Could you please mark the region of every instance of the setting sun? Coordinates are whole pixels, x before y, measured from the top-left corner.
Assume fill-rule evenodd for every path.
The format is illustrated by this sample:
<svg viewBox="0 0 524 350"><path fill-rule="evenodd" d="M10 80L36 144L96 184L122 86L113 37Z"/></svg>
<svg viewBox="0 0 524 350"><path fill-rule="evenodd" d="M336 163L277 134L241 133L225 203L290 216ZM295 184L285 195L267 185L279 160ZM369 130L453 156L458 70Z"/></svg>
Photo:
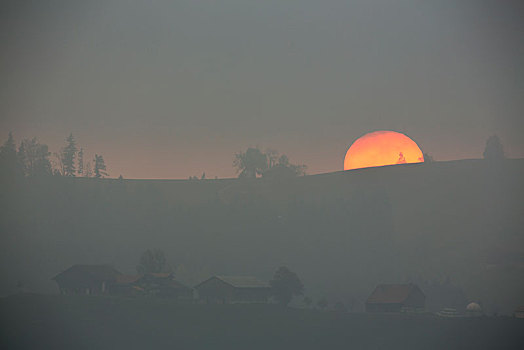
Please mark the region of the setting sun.
<svg viewBox="0 0 524 350"><path fill-rule="evenodd" d="M344 162L344 170L399 164L424 162L423 153L415 142L404 134L392 131L376 131L367 134L357 139L351 146L346 154Z"/></svg>

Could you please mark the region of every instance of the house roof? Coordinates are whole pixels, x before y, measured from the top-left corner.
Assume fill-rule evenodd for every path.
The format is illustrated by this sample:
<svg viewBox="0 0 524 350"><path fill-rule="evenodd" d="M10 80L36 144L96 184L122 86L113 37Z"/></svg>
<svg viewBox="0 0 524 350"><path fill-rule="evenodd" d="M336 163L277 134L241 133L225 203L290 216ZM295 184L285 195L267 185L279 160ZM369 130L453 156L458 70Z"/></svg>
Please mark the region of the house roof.
<svg viewBox="0 0 524 350"><path fill-rule="evenodd" d="M88 276L94 279L103 281L106 280L113 280L117 278L121 273L115 269L110 265L85 265L77 264L60 273L53 278L54 280L59 279L63 277L70 276Z"/></svg>
<svg viewBox="0 0 524 350"><path fill-rule="evenodd" d="M387 304L388 303L401 303L405 301L414 290L418 290L422 293L416 285L412 284L382 284L377 286L373 292L367 300L367 303Z"/></svg>
<svg viewBox="0 0 524 350"><path fill-rule="evenodd" d="M213 276L219 279L226 283L231 285L236 288L268 288L269 286L268 284L259 280L254 277L250 276Z"/></svg>

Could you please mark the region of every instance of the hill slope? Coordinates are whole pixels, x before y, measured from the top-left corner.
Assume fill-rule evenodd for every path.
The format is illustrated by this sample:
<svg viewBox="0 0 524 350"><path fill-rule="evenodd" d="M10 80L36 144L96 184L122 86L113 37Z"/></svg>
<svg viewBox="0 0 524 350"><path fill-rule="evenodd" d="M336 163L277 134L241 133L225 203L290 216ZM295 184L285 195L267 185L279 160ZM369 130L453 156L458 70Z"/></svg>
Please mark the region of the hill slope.
<svg viewBox="0 0 524 350"><path fill-rule="evenodd" d="M510 313L518 304L524 304L524 215L524 160L516 159L493 165L480 159L374 168L317 175L279 181L255 180L159 180L33 179L2 189L1 249L0 262L1 294L14 292L18 281L29 290L56 291L50 277L74 263L113 263L124 272L132 272L142 251L148 248L163 248L180 279L191 285L211 274L249 274L268 279L277 266L286 264L303 278L309 294L315 297L326 295L332 302L340 300L358 307L377 283L411 281L429 286L449 281L462 288L470 300L481 300L491 311Z"/></svg>

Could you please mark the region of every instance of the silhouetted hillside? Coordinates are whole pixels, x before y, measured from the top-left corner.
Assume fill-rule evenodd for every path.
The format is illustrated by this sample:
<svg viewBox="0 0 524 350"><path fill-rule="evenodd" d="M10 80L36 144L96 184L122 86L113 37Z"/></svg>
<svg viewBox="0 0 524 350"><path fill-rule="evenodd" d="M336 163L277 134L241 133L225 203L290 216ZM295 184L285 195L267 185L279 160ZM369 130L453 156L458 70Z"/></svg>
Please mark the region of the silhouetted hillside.
<svg viewBox="0 0 524 350"><path fill-rule="evenodd" d="M278 265L287 264L304 280L306 294L316 298L326 295L330 303L341 301L357 310L361 309L362 302L377 283L411 281L426 285L448 283L462 288L469 300L481 301L489 312L510 313L518 304L524 304L524 216L524 159L514 159L495 164L482 160L468 160L372 168L280 180L129 180L66 178L30 179L2 189L1 206L1 261L2 295L21 290L55 292L56 288L50 278L74 263L111 263L124 272L133 272L141 252L148 248L162 248L179 278L191 285L212 274L249 274L267 280Z"/></svg>

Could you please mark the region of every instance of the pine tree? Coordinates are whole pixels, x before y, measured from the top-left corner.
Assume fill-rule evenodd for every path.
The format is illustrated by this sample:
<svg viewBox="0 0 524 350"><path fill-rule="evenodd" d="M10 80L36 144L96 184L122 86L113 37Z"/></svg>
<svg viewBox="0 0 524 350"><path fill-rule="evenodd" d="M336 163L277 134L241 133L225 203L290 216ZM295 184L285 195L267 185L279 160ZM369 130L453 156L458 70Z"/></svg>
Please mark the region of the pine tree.
<svg viewBox="0 0 524 350"><path fill-rule="evenodd" d="M92 177L93 174L92 173L91 163L89 160L86 164L85 162L84 177L90 178L88 177Z"/></svg>
<svg viewBox="0 0 524 350"><path fill-rule="evenodd" d="M75 168L75 159L77 152L76 142L71 132L71 134L66 139L67 144L65 148L63 148L62 153L62 161L64 168L64 176L75 176L76 169Z"/></svg>
<svg viewBox="0 0 524 350"><path fill-rule="evenodd" d="M95 154L94 163L94 173L96 178L100 178L104 176L108 176L108 174L106 171L106 167L105 162L102 155L99 155Z"/></svg>
<svg viewBox="0 0 524 350"><path fill-rule="evenodd" d="M78 153L78 168L77 172L79 176L83 176L84 172L84 155L83 148L80 148L79 152Z"/></svg>
<svg viewBox="0 0 524 350"><path fill-rule="evenodd" d="M16 146L12 133L10 132L6 141L0 148L0 169L2 177L13 178L19 175L22 175L22 172L20 168L20 164L18 161Z"/></svg>

